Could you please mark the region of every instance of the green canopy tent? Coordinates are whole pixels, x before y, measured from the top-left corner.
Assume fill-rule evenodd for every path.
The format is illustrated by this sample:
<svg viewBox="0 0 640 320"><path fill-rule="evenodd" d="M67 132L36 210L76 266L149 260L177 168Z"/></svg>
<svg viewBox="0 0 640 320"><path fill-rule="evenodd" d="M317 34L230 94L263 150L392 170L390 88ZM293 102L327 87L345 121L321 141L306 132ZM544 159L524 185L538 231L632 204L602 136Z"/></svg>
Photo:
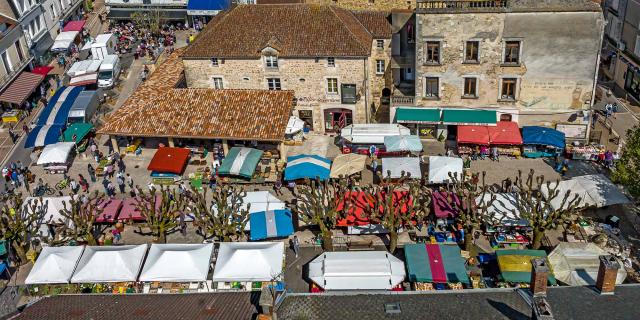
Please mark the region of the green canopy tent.
<svg viewBox="0 0 640 320"><path fill-rule="evenodd" d="M219 175L231 175L240 176L249 179L253 176L255 170L262 156L263 151L257 149L241 147L232 147L219 168Z"/></svg>
<svg viewBox="0 0 640 320"><path fill-rule="evenodd" d="M73 142L78 143L84 139L87 135L95 127L91 124L87 123L75 123L68 127L64 132L62 138L62 142Z"/></svg>
<svg viewBox="0 0 640 320"><path fill-rule="evenodd" d="M455 245L427 244L421 243L419 244L407 244L405 247L405 257L409 280L413 282L446 283L453 283L460 282L470 286L470 282L465 265L465 261L462 257L459 247Z"/></svg>

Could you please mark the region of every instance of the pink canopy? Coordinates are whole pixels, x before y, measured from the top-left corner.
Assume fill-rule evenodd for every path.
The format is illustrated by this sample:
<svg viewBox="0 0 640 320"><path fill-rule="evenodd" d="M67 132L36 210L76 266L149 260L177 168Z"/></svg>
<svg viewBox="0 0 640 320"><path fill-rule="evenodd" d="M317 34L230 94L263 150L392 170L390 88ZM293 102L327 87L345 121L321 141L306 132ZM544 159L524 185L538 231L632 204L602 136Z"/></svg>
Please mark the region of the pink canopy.
<svg viewBox="0 0 640 320"><path fill-rule="evenodd" d="M107 222L111 223L116 221L123 205L123 200L119 199L107 199L102 201L98 204L98 208L102 210L101 214L96 218L95 222L102 223Z"/></svg>
<svg viewBox="0 0 640 320"><path fill-rule="evenodd" d="M86 20L78 20L74 21L70 21L64 26L63 31L63 32L72 31L78 31L78 32L82 31L83 28L86 22Z"/></svg>
<svg viewBox="0 0 640 320"><path fill-rule="evenodd" d="M138 209L140 199L138 196L133 198L128 198L123 201L122 209L119 216L118 220L146 221L145 218ZM160 208L162 200L162 195L156 195L155 207L157 211Z"/></svg>
<svg viewBox="0 0 640 320"><path fill-rule="evenodd" d="M434 212L437 218L450 218L457 216L458 214L456 207L461 205L460 199L454 194L451 195L451 200L446 192L437 191L433 193L432 201L433 199Z"/></svg>

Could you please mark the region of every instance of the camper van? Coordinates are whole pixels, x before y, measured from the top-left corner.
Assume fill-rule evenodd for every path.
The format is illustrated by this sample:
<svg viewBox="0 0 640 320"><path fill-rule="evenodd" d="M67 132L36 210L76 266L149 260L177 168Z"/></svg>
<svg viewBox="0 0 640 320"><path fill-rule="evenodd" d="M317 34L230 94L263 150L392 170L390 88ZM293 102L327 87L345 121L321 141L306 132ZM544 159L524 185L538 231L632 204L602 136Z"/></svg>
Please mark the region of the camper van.
<svg viewBox="0 0 640 320"><path fill-rule="evenodd" d="M103 88L108 88L113 86L118 78L120 70L120 60L118 55L107 55L102 61L99 71L98 76L98 87Z"/></svg>
<svg viewBox="0 0 640 320"><path fill-rule="evenodd" d="M108 55L112 55L116 53L115 48L117 41L115 34L99 34L91 44L91 51L92 59L98 60L102 60Z"/></svg>

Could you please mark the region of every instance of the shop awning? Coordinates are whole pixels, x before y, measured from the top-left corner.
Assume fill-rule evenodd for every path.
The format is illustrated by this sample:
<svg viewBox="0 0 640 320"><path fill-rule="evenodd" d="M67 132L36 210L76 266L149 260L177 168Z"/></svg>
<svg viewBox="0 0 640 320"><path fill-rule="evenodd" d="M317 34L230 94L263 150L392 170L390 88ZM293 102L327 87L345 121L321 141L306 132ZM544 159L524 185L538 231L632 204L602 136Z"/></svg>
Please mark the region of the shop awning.
<svg viewBox="0 0 640 320"><path fill-rule="evenodd" d="M419 137L414 135L399 135L395 136L384 136L384 144L387 152L399 152L404 151L415 152L419 152L423 150L423 146L421 141Z"/></svg>
<svg viewBox="0 0 640 320"><path fill-rule="evenodd" d="M522 132L523 144L528 145L541 145L552 146L558 148L565 148L565 135L563 132L550 128L538 126L526 126L522 128Z"/></svg>
<svg viewBox="0 0 640 320"><path fill-rule="evenodd" d="M495 145L522 145L523 141L517 122L505 121L498 121L496 126L487 127L489 132L490 140L490 144Z"/></svg>
<svg viewBox="0 0 640 320"><path fill-rule="evenodd" d="M358 173L364 170L366 165L367 156L359 154L350 153L348 154L342 154L337 156L334 160L331 167L330 178L338 178L342 175L343 177L347 177L354 174Z"/></svg>
<svg viewBox="0 0 640 320"><path fill-rule="evenodd" d="M495 125L497 121L497 115L496 111L488 110L464 109L443 109L442 114L443 124L456 125Z"/></svg>
<svg viewBox="0 0 640 320"><path fill-rule="evenodd" d="M395 118L397 123L418 123L435 124L440 123L441 117L441 113L440 109L416 108L407 108L399 107L396 111Z"/></svg>
<svg viewBox="0 0 640 320"><path fill-rule="evenodd" d="M288 181L308 178L311 179L317 179L324 180L329 179L331 162L329 159L316 155L309 155L304 154L293 156L287 158L287 164L285 171L284 180Z"/></svg>
<svg viewBox="0 0 640 320"><path fill-rule="evenodd" d="M34 91L42 81L45 77L43 75L24 71L0 94L0 101L5 102L12 103L21 106L26 100Z"/></svg>
<svg viewBox="0 0 640 320"><path fill-rule="evenodd" d="M57 143L64 127L63 125L40 125L32 128L27 137L25 143L25 148L41 147Z"/></svg>
<svg viewBox="0 0 640 320"><path fill-rule="evenodd" d="M82 30L86 23L86 20L77 20L73 21L69 21L64 27L62 31L64 32L73 31L82 31Z"/></svg>
<svg viewBox="0 0 640 320"><path fill-rule="evenodd" d="M490 145L490 138L489 131L487 126L463 125L457 126L457 144L467 144L486 145Z"/></svg>
<svg viewBox="0 0 640 320"><path fill-rule="evenodd" d="M404 177L409 177L412 179L422 179L422 174L420 166L420 161L418 157L399 157L397 158L382 158L382 162L383 176L386 178L390 173L390 178L401 178L403 171L404 173Z"/></svg>
<svg viewBox="0 0 640 320"><path fill-rule="evenodd" d="M239 176L250 179L253 175L258 164L262 156L263 151L257 149L241 147L234 147L230 149L219 168L219 174L224 175L232 175Z"/></svg>
<svg viewBox="0 0 640 320"><path fill-rule="evenodd" d="M45 76L49 74L50 71L54 69L54 67L50 66L40 66L33 68L32 73L41 75Z"/></svg>
<svg viewBox="0 0 640 320"><path fill-rule="evenodd" d="M421 244L409 244L405 245L405 257L407 268L409 281L414 282L445 283L455 283L459 282L470 285L470 282L465 265L465 261L462 257L459 247L455 245Z"/></svg>
<svg viewBox="0 0 640 320"><path fill-rule="evenodd" d="M251 226L250 233L250 238L252 241L261 240L269 238L276 238L289 236L294 233L292 218L292 212L288 209L284 209L282 210L270 210L252 213L250 215L250 222Z"/></svg>
<svg viewBox="0 0 640 320"><path fill-rule="evenodd" d="M463 173L463 162L461 158L448 157L438 156L429 156L429 183L444 183L452 181L450 174L461 178Z"/></svg>
<svg viewBox="0 0 640 320"><path fill-rule="evenodd" d="M187 6L187 15L216 15L219 11L229 9L231 0L189 0Z"/></svg>
<svg viewBox="0 0 640 320"><path fill-rule="evenodd" d="M147 169L153 172L162 173L169 173L182 174L188 162L190 154L190 150L185 148L165 147L161 147L157 150L149 164Z"/></svg>
<svg viewBox="0 0 640 320"><path fill-rule="evenodd" d="M81 142L84 138L94 127L91 123L74 123L64 131L63 136L63 142Z"/></svg>
<svg viewBox="0 0 640 320"><path fill-rule="evenodd" d="M61 125L66 125L69 112L75 100L84 88L85 87L62 87L58 89L40 114L36 125L58 124Z"/></svg>
<svg viewBox="0 0 640 320"><path fill-rule="evenodd" d="M503 250L497 250L496 253L499 270L504 281L514 283L530 283L532 267L531 260L535 258L547 258L546 253L542 250L510 250L507 249ZM548 275L548 280L553 286L557 283L551 271Z"/></svg>

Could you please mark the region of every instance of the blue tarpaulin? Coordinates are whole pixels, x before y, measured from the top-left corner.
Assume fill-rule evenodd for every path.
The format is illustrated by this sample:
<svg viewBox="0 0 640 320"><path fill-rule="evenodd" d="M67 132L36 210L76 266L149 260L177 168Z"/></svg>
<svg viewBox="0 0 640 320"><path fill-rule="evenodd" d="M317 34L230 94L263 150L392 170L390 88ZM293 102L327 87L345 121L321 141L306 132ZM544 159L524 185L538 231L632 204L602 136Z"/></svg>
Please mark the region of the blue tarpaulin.
<svg viewBox="0 0 640 320"><path fill-rule="evenodd" d="M62 125L39 125L32 129L29 133L25 142L25 148L42 147L48 145L57 143L62 132L65 126Z"/></svg>
<svg viewBox="0 0 640 320"><path fill-rule="evenodd" d="M526 126L522 128L522 136L524 145L539 145L552 146L558 148L565 148L565 135L564 133L551 128L536 126Z"/></svg>
<svg viewBox="0 0 640 320"><path fill-rule="evenodd" d="M187 11L214 11L225 10L230 7L230 0L189 0L187 6Z"/></svg>
<svg viewBox="0 0 640 320"><path fill-rule="evenodd" d="M294 233L292 218L292 215L289 209L282 209L278 210L271 210L251 213L250 218L250 223L251 227L250 234L250 239L254 241L270 238L279 237L285 237Z"/></svg>
<svg viewBox="0 0 640 320"><path fill-rule="evenodd" d="M304 179L304 178L325 180L329 178L330 172L331 162L329 159L316 155L309 155L303 154L301 155L292 156L287 158L287 165L285 171L284 180L288 181L293 180Z"/></svg>
<svg viewBox="0 0 640 320"><path fill-rule="evenodd" d="M75 100L84 88L85 87L80 86L78 87L61 87L52 97L41 113L36 124L39 125L50 125L55 124L62 125L66 124L69 112Z"/></svg>

